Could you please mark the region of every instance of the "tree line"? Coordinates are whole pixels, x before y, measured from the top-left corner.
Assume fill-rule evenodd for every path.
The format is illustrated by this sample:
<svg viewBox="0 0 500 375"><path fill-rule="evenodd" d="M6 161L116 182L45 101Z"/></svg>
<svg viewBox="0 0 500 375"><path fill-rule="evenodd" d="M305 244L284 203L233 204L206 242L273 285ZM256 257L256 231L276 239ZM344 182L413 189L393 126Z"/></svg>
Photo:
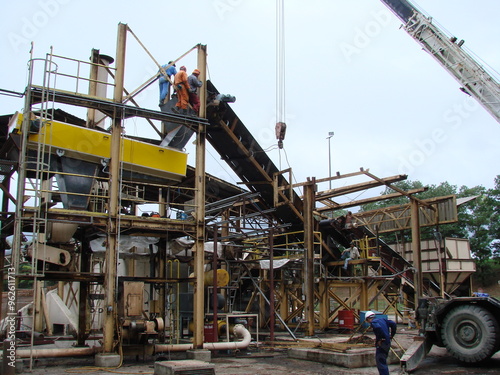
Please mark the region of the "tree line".
<svg viewBox="0 0 500 375"><path fill-rule="evenodd" d="M454 195L458 198L472 198L457 207L458 213L458 222L431 227L421 228L421 236L422 240L451 237L469 239L472 256L476 261L477 270L476 277L481 284L487 285L498 280L497 272L500 268L500 174L494 180L494 187L490 189L480 186L471 187L463 186L459 187L446 182L435 185L427 185L427 190L413 195L421 200L443 196ZM409 199L405 196L363 205L360 211L368 211L396 205L409 203ZM381 236L384 241L391 243L402 240L407 241L411 240L409 230L402 233L390 233ZM423 184L419 181L401 181L393 185L406 191L424 188ZM394 193L392 189L386 188L382 195Z"/></svg>

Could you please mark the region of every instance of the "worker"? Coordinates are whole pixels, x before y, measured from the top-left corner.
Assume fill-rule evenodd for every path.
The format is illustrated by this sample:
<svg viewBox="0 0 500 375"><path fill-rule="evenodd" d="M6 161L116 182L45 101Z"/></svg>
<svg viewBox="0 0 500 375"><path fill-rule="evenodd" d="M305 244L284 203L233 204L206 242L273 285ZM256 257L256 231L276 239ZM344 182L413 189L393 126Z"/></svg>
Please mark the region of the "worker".
<svg viewBox="0 0 500 375"><path fill-rule="evenodd" d="M347 270L349 261L352 260L358 259L360 256L358 248L355 246L354 242L350 242L350 247L344 250L341 255L341 259L345 260L344 261L344 266L342 267L346 270Z"/></svg>
<svg viewBox="0 0 500 375"><path fill-rule="evenodd" d="M477 292L475 292L471 295L474 297L488 297L491 296L487 293L485 293L483 288L479 287Z"/></svg>
<svg viewBox="0 0 500 375"><path fill-rule="evenodd" d="M171 78L177 74L176 66L173 61L169 61L168 64L163 65L161 71L160 69L159 86L160 97L159 104L160 106L163 105L169 93L171 82ZM165 70L166 75L163 74L162 70Z"/></svg>
<svg viewBox="0 0 500 375"><path fill-rule="evenodd" d="M345 229L352 229L353 225L353 216L351 211L348 211L348 212L345 218Z"/></svg>
<svg viewBox="0 0 500 375"><path fill-rule="evenodd" d="M192 73L188 78L188 82L190 87L189 94L189 102L191 105L196 114L198 114L200 106L200 102L198 92L198 88L202 87L203 82L198 79L200 72L198 69L194 69Z"/></svg>
<svg viewBox="0 0 500 375"><path fill-rule="evenodd" d="M394 321L380 317L382 316L377 317L373 311L367 311L365 315L365 319L371 326L375 335L376 345L376 363L379 375L389 375L389 369L387 363L387 359L391 346L391 339L395 336L397 327Z"/></svg>
<svg viewBox="0 0 500 375"><path fill-rule="evenodd" d="M189 100L189 89L190 89L188 81L187 70L185 66L181 66L179 72L175 75L174 80L174 86L177 93L177 98L178 100L176 104L172 109L175 113L180 113L180 109L182 109L183 113L187 115L187 111Z"/></svg>

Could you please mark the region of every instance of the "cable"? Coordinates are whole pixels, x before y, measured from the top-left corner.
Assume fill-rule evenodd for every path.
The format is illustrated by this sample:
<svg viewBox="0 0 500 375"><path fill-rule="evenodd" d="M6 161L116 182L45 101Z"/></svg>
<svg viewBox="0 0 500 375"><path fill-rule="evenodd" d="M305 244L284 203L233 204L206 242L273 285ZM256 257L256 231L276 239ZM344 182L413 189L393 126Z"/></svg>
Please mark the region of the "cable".
<svg viewBox="0 0 500 375"><path fill-rule="evenodd" d="M207 149L206 151L217 163L222 169L222 170L228 174L228 175L233 181L236 185L237 182L231 174L225 169L224 165L222 165L219 161L219 159L215 158L215 156Z"/></svg>
<svg viewBox="0 0 500 375"><path fill-rule="evenodd" d="M284 31L284 0L277 0L276 5L276 18L277 16L276 25L276 110L277 122L284 122L285 112L285 54Z"/></svg>
<svg viewBox="0 0 500 375"><path fill-rule="evenodd" d="M286 150L284 147L283 150L286 160L288 166L292 171L292 179L295 183L299 183L298 182L294 173L293 172L292 168L288 159ZM303 188L299 187L299 192L301 196L303 193L302 189ZM292 180L291 182L290 180L290 184L293 184Z"/></svg>
<svg viewBox="0 0 500 375"><path fill-rule="evenodd" d="M286 113L285 106L285 54L284 31L284 0L276 0L276 121L277 119L275 131L278 142L278 147L282 149L286 131L285 114Z"/></svg>

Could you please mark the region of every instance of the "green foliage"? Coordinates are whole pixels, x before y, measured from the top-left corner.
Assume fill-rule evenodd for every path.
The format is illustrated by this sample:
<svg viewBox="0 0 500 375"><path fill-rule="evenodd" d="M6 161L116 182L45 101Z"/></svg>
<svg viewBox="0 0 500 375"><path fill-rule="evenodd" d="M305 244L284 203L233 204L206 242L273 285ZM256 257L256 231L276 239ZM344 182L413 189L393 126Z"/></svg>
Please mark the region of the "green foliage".
<svg viewBox="0 0 500 375"><path fill-rule="evenodd" d="M465 186L459 188L446 182L436 185L429 185L425 191L414 194L414 196L422 200L441 196L455 195L459 198L475 198L458 207L458 223L446 224L437 227L430 227L422 228L421 233L422 240L433 239L439 231L442 238L448 237L465 238L469 240L473 256L477 259L479 269L490 259L500 260L500 176L496 176L494 189L487 189L482 186L478 186L470 188ZM361 211L368 211L396 205L404 205L410 202L406 195L387 200L383 200L365 205L361 209ZM410 241L410 230L403 232L385 234L381 236L387 243L406 241ZM420 181L403 181L394 184L397 188L407 191L424 188ZM394 193L392 189L386 188L382 195L386 195ZM483 270L486 277L490 269L485 265Z"/></svg>
<svg viewBox="0 0 500 375"><path fill-rule="evenodd" d="M18 287L21 289L32 289L33 287L33 280L19 280ZM27 263L21 263L19 267L19 274L30 274L32 269L31 265Z"/></svg>
<svg viewBox="0 0 500 375"><path fill-rule="evenodd" d="M484 260L486 261L477 262L476 268L476 272L473 277L476 284L483 287L490 287L495 285L498 283L500 271L500 262L493 260Z"/></svg>
<svg viewBox="0 0 500 375"><path fill-rule="evenodd" d="M489 196L496 204L493 205L493 207L490 218L489 233L493 240L491 246L492 254L493 258L500 260L500 203L500 176L497 176L495 180L495 187L489 191Z"/></svg>

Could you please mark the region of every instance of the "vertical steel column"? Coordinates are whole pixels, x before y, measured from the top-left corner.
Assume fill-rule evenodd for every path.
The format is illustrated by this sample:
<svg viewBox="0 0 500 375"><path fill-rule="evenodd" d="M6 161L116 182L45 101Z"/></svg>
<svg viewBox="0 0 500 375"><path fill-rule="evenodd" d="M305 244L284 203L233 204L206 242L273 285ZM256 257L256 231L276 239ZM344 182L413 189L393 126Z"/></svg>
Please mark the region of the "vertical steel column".
<svg viewBox="0 0 500 375"><path fill-rule="evenodd" d="M368 281L365 279L363 279L361 285L360 306L360 310L365 311L369 309L369 298ZM366 276L368 275L368 267L367 265L363 265L363 275Z"/></svg>
<svg viewBox="0 0 500 375"><path fill-rule="evenodd" d="M204 311L204 251L205 229L205 162L206 140L206 131L204 123L199 123L197 131L196 144L195 188L195 205L196 237L194 247L195 252L194 257L194 271L196 280L194 289L193 320L194 324L193 345L194 349L202 349L203 345ZM200 106L199 117L206 117L206 46L198 45L198 68L200 71L200 78L204 83L200 90Z"/></svg>
<svg viewBox="0 0 500 375"><path fill-rule="evenodd" d="M9 196L8 192L10 192L10 182L12 174L9 173L6 177L2 183L4 187L2 196L2 200L1 211L6 214L2 214L4 220L8 217L7 213L9 209ZM0 290L4 291L4 273L5 259L6 241L0 241ZM1 315L2 310L2 299L0 299L0 321L5 317ZM3 222L4 221L0 220L0 235L2 232Z"/></svg>
<svg viewBox="0 0 500 375"><path fill-rule="evenodd" d="M12 252L10 265L8 265L8 270L13 272L15 279L13 300L9 300L7 306L6 315L12 318L17 315L17 307L18 297L17 293L19 281L18 276L22 250L23 226L24 197L25 193L26 173L27 155L28 149L27 144L30 126L31 106L31 91L32 87L34 63L33 56L33 47L30 54L28 86L26 91L22 125L21 126L21 149L19 154L17 184L17 192L15 205L14 226L12 245ZM12 345L17 346L15 342L17 338L17 333L12 343L12 338L3 342L4 353L2 374L9 375L15 373L15 368L9 365L6 357L8 348ZM16 327L19 327L19 315L16 318Z"/></svg>
<svg viewBox="0 0 500 375"><path fill-rule="evenodd" d="M420 231L419 208L419 202L412 198L411 203L411 224L412 236L413 258L413 266L416 270L414 281L415 287L415 310L418 306L418 302L419 298L423 296L423 282L422 267L421 254Z"/></svg>
<svg viewBox="0 0 500 375"><path fill-rule="evenodd" d="M269 254L270 259L269 266L269 308L270 306L269 312L270 316L269 321L270 337L270 341L273 342L275 338L275 298L274 267L273 260L274 250L274 231L271 226L269 233L269 248L270 256Z"/></svg>
<svg viewBox="0 0 500 375"><path fill-rule="evenodd" d="M218 248L218 229L217 225L214 225L214 233L213 237L214 243L213 249L212 270L213 274L212 289L212 309L213 317L212 321L213 337L214 341L218 341L218 289L217 285L218 281L217 279L218 259L218 252L217 254Z"/></svg>
<svg viewBox="0 0 500 375"><path fill-rule="evenodd" d="M85 346L85 341L88 336L87 333L87 321L89 312L88 305L89 288L90 286L89 282L85 281L80 281L80 285L78 297L79 304L78 321L78 327L76 339L77 339L77 346L81 347ZM90 258L91 254L90 245L84 234L82 237L82 245L80 261L80 272L85 272L83 273L91 272L91 265Z"/></svg>
<svg viewBox="0 0 500 375"><path fill-rule="evenodd" d="M107 245L105 261L105 277L104 281L105 297L105 311L103 333L103 353L112 353L113 347L117 317L116 292L117 294L117 265L119 246L119 221L120 174L121 158L122 126L122 114L115 111L112 122L110 172L110 190L108 218L107 239ZM123 95L127 24L118 24L118 32L116 58L116 69L114 95L114 102L122 104Z"/></svg>
<svg viewBox="0 0 500 375"><path fill-rule="evenodd" d="M97 96L97 86L98 68L97 64L99 63L99 50L95 49L91 49L91 55L90 59L92 64L90 67L89 84L89 90L88 94L91 96ZM95 124L96 110L91 108L87 109L87 116L86 127L95 128Z"/></svg>
<svg viewBox="0 0 500 375"><path fill-rule="evenodd" d="M289 301L288 289L286 285L285 284L284 276L281 277L281 282L279 285L279 294L281 298L280 297L279 306L279 314L284 317L287 317L289 313L290 306ZM285 328L283 324L280 321L280 328L283 329Z"/></svg>
<svg viewBox="0 0 500 375"><path fill-rule="evenodd" d="M199 78L203 83L202 87L199 88L199 94L200 104L199 117L206 118L207 91L207 87L206 82L207 81L206 66L207 46L199 44L197 47L198 49L198 69L200 70L200 74Z"/></svg>
<svg viewBox="0 0 500 375"><path fill-rule="evenodd" d="M305 248L304 269L305 299L305 307L306 317L308 324L307 334L310 336L314 335L315 318L314 313L314 244L313 221L314 223L313 213L315 202L315 179L310 180L308 177L308 183L304 185L304 208L303 212L304 222L304 244Z"/></svg>

